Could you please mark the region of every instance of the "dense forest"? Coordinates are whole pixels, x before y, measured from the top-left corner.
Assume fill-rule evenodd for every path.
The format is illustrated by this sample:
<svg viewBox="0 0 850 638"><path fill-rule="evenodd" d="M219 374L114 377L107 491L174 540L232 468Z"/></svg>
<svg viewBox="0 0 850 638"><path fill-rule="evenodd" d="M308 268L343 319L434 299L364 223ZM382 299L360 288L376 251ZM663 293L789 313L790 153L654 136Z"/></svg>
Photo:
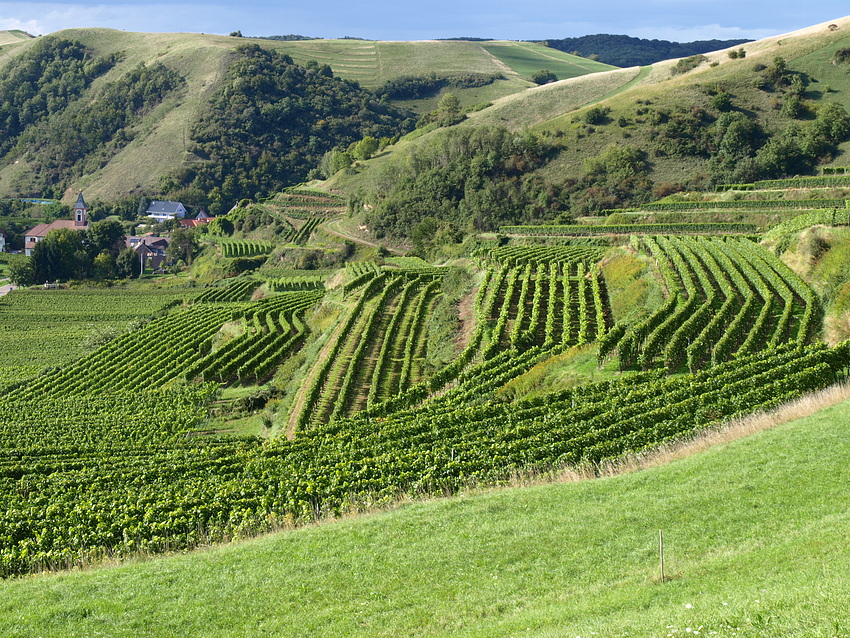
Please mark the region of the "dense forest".
<svg viewBox="0 0 850 638"><path fill-rule="evenodd" d="M569 53L577 53L585 57L593 56L601 62L621 67L642 66L665 60L691 56L740 45L750 41L742 39L730 40L706 40L683 43L645 39L623 35L597 34L578 37L546 40L546 44L551 47Z"/></svg>
<svg viewBox="0 0 850 638"><path fill-rule="evenodd" d="M419 244L449 240L458 233L476 230L493 230L500 224L521 219L528 222L556 214L564 206L531 171L544 165L553 149L537 136L511 133L501 128L462 128L447 128L381 168L381 174L375 181L375 190L362 194L364 203L374 206L368 221L377 236L411 236Z"/></svg>
<svg viewBox="0 0 850 638"><path fill-rule="evenodd" d="M20 138L19 151L28 153L32 170L30 176L33 191L43 192L40 185L65 186L75 178L87 173L92 173L106 164L110 158L132 140L135 134L133 127L136 118L151 110L171 92L181 87L185 82L176 72L159 63L152 63L147 66L141 64L116 81L105 84L92 101L86 104L76 103L27 130Z"/></svg>
<svg viewBox="0 0 850 638"><path fill-rule="evenodd" d="M11 150L28 127L38 124L63 111L80 97L92 81L110 69L116 61L116 56L94 57L93 53L81 43L62 39L52 39L44 38L13 62L5 67L3 76L0 80L0 155L5 155Z"/></svg>
<svg viewBox="0 0 850 638"><path fill-rule="evenodd" d="M309 64L305 67L294 64L289 56L252 45L243 45L236 50L221 88L208 104L191 131L192 150L203 162L177 176L179 184L189 189L182 193L209 206L213 215L225 211L238 199L264 196L304 180L310 171L318 166L324 154L336 147L344 148L365 137L385 138L413 128L414 123L409 114L381 101L355 83L335 78L327 65Z"/></svg>

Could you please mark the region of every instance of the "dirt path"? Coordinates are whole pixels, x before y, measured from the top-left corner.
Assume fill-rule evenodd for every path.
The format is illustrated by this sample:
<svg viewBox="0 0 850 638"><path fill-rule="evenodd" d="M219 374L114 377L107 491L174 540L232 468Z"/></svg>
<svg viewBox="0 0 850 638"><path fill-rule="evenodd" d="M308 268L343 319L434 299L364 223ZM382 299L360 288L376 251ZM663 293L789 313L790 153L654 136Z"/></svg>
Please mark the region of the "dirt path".
<svg viewBox="0 0 850 638"><path fill-rule="evenodd" d="M322 227L328 232L336 236L353 241L354 242L376 248L380 247L380 244L368 241L362 238L347 232L340 228L341 219L333 219L323 224ZM386 246L385 248L394 254L401 255L405 254L404 251Z"/></svg>
<svg viewBox="0 0 850 638"><path fill-rule="evenodd" d="M8 280L4 279L0 281L0 297L5 295L13 289L13 287L11 284L7 283L4 284L3 281L8 282Z"/></svg>

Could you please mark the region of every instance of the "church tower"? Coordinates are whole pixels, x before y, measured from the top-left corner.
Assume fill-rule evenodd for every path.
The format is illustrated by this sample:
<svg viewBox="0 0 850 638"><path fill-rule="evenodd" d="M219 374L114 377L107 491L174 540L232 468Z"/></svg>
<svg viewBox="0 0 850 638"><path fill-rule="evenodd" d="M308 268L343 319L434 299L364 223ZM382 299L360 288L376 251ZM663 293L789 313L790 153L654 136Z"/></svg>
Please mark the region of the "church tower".
<svg viewBox="0 0 850 638"><path fill-rule="evenodd" d="M82 191L80 191L77 201L74 207L74 228L84 228L88 226L87 217L87 206L83 197Z"/></svg>

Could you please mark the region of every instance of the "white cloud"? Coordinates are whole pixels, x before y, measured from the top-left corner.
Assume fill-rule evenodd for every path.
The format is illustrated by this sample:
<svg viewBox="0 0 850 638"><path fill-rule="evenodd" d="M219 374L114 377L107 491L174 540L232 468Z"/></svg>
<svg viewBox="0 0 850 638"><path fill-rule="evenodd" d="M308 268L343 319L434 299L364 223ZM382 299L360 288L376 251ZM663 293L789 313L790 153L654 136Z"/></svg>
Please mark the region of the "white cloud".
<svg viewBox="0 0 850 638"><path fill-rule="evenodd" d="M220 25L234 23L239 17L240 13L236 8L215 6L201 8L197 5L156 3L146 4L87 5L76 3L0 3L0 25L5 24L27 25L26 30L34 34L44 34L68 28L101 27L143 32L171 32L175 31L215 33L221 30ZM21 26L8 26L2 28L25 28Z"/></svg>
<svg viewBox="0 0 850 638"><path fill-rule="evenodd" d="M0 30L21 30L34 35L42 34L44 32L38 21L33 19L27 20L23 20L11 17L6 17L0 13Z"/></svg>

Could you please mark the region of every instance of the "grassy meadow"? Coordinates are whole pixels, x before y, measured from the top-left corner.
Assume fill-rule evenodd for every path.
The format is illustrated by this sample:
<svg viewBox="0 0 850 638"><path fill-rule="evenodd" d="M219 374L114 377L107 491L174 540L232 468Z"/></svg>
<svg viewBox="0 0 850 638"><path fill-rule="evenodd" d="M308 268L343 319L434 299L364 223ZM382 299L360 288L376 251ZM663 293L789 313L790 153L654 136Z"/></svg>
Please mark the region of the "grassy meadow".
<svg viewBox="0 0 850 638"><path fill-rule="evenodd" d="M31 39L31 36L20 30L7 30L3 31L0 31L0 47L2 47L11 44L19 44L24 41Z"/></svg>
<svg viewBox="0 0 850 638"><path fill-rule="evenodd" d="M846 400L813 414L660 466L608 478L466 494L461 498L403 505L387 512L284 532L230 546L92 570L29 577L0 583L0 633L6 636L354 636L660 636L696 634L706 636L850 636L846 613L848 555L846 498L849 404ZM659 529L664 532L666 582L660 582ZM828 405L848 396L845 389L824 400ZM790 417L781 414L766 421L772 424Z"/></svg>
<svg viewBox="0 0 850 638"><path fill-rule="evenodd" d="M481 44L482 48L517 73L530 80L534 73L542 69L547 69L555 74L559 80L572 78L587 74L612 70L616 67L563 52L540 45L526 42L489 42Z"/></svg>

